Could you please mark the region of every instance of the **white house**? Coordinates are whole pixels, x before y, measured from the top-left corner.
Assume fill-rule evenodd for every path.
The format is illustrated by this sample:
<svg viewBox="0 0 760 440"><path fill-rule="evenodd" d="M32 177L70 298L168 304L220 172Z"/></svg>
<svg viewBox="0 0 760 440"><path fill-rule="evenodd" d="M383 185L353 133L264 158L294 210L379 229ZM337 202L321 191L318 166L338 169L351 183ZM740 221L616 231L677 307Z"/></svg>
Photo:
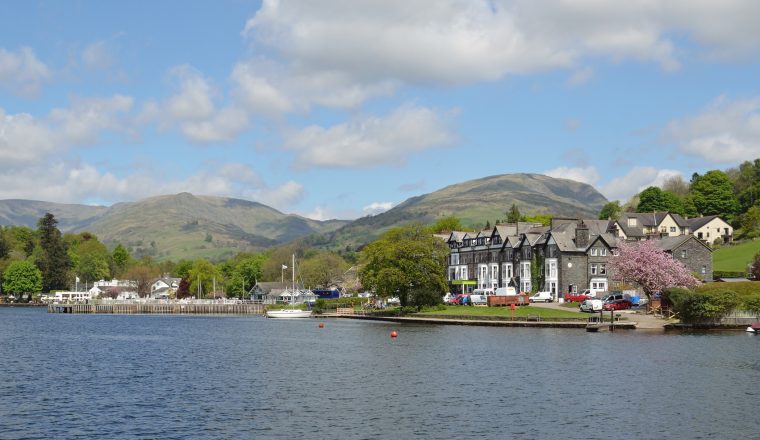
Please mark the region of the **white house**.
<svg viewBox="0 0 760 440"><path fill-rule="evenodd" d="M150 297L156 299L161 299L168 298L178 290L181 279L182 278L162 277L153 282L150 289Z"/></svg>
<svg viewBox="0 0 760 440"><path fill-rule="evenodd" d="M130 280L122 280L114 279L112 280L100 280L93 283L93 287L88 290L88 291L92 298L97 298L111 289L115 289L120 294L124 292L137 292L137 282Z"/></svg>
<svg viewBox="0 0 760 440"><path fill-rule="evenodd" d="M703 241L708 244L713 244L717 238L721 238L725 243L732 241L733 235L733 227L716 215L710 215L712 216L707 216L689 219L687 221L689 222L691 231L696 238Z"/></svg>

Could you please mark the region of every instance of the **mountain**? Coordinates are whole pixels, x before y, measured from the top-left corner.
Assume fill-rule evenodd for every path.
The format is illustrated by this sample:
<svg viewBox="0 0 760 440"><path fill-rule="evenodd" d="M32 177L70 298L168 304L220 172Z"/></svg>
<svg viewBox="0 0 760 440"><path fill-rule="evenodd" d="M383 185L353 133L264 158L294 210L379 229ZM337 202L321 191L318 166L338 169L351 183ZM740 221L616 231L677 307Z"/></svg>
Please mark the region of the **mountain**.
<svg viewBox="0 0 760 440"><path fill-rule="evenodd" d="M214 260L223 259L241 251L254 251L290 241L307 235L328 233L348 222L339 220L317 221L295 215L287 215L263 204L239 199L207 196L198 196L187 193L181 193L176 195L158 196L134 202L116 204L110 207L95 207L83 205L70 205L31 201L8 200L0 201L0 224L24 225L35 228L37 220L47 212L53 213L59 221L59 228L65 232L88 231L98 236L100 240L109 245L121 243L129 249L134 256L150 255L158 259L173 259L203 257Z"/></svg>
<svg viewBox="0 0 760 440"><path fill-rule="evenodd" d="M505 218L506 212L514 202L525 215L546 214L558 216L595 218L607 200L590 185L536 174L505 174L458 183L431 193L411 198L382 214L361 218L351 222L341 220L317 221L295 215L288 215L260 203L231 198L192 195L188 193L153 197L135 202L119 203L110 207L66 204L24 200L0 200L0 225L23 225L36 228L36 221L47 212L53 213L59 221L59 228L65 232L89 231L111 246L121 242L135 256L150 255L157 259L173 259L202 257L218 261L241 251L255 251L303 238L307 244L332 249L355 249L370 242L388 228L410 222L431 223L444 216L457 216L465 225L480 227L487 222Z"/></svg>
<svg viewBox="0 0 760 440"><path fill-rule="evenodd" d="M358 219L320 238L310 237L314 244L334 249L355 248L371 241L388 228L410 222L431 223L444 216L457 216L465 226L480 227L487 221L493 222L497 219L504 219L512 203L516 204L523 215L549 214L557 217L596 218L607 199L590 185L566 179L562 179L536 174L505 174L472 180L452 185L431 193L411 198L383 213Z"/></svg>

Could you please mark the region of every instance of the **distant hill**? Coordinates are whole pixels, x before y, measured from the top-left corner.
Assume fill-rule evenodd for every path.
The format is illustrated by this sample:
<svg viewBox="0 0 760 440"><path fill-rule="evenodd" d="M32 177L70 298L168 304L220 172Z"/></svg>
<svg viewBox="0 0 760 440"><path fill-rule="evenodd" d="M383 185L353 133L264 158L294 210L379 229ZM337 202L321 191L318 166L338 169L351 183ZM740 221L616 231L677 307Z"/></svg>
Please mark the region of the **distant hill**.
<svg viewBox="0 0 760 440"><path fill-rule="evenodd" d="M197 196L187 193L174 195L158 196L135 202L116 204L110 207L70 205L32 201L12 200L0 200L0 224L11 225L24 225L34 228L38 219L48 212L53 213L59 221L59 228L65 232L89 231L98 236L100 240L109 245L119 242L128 247L134 256L150 255L158 259L173 259L203 257L216 260L231 256L240 251L254 251L280 244L308 235L328 233L348 222L339 220L317 221L295 215L288 215L262 204L239 199L207 196Z"/></svg>
<svg viewBox="0 0 760 440"><path fill-rule="evenodd" d="M288 215L263 204L239 199L194 195L186 193L153 197L135 202L119 203L109 207L54 203L24 200L0 200L0 225L23 225L35 228L37 220L47 212L53 213L58 220L60 229L65 232L91 231L110 247L121 242L135 256L151 255L158 260L202 257L214 260L224 259L241 251L256 251L303 238L307 244L332 249L355 249L368 243L390 227L412 222L432 223L441 217L455 215L466 225L480 227L486 222L505 218L507 211L514 202L524 215L549 214L560 216L595 218L607 200L590 185L536 174L508 174L483 178L452 185L431 193L411 198L382 214L361 218L351 222L342 220L316 221L296 215Z"/></svg>
<svg viewBox="0 0 760 440"><path fill-rule="evenodd" d="M432 223L439 218L452 215L460 218L465 225L481 227L487 220L492 223L497 219L504 219L513 202L523 215L550 214L555 216L596 218L607 199L590 185L566 179L554 178L537 174L506 174L472 180L452 185L431 193L411 198L383 213L358 219L322 237L310 237L315 244L333 249L356 248L371 241L381 233L391 227L412 222Z"/></svg>

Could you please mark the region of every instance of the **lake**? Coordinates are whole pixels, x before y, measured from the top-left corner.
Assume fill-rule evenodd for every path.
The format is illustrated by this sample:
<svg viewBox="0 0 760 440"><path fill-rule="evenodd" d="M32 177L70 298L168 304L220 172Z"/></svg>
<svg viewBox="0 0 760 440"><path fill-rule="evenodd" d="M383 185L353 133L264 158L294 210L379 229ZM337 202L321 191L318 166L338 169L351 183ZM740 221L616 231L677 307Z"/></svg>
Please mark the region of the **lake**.
<svg viewBox="0 0 760 440"><path fill-rule="evenodd" d="M579 330L393 324L340 319L281 321L259 317L155 315L81 315L47 314L45 308L1 308L0 313L0 439L94 438L290 438L387 439L516 438L609 439L758 438L760 434L760 336L736 332L666 334L637 331L592 334ZM388 336L394 328L399 338Z"/></svg>

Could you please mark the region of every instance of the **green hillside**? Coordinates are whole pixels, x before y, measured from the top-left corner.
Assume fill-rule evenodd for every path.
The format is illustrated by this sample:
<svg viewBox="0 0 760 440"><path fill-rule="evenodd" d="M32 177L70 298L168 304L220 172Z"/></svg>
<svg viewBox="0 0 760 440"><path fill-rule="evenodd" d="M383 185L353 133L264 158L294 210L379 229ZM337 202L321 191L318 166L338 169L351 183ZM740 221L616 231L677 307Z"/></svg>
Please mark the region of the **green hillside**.
<svg viewBox="0 0 760 440"><path fill-rule="evenodd" d="M746 272L748 267L756 253L760 252L760 240L754 240L741 243L736 245L724 246L713 252L713 271L719 271Z"/></svg>
<svg viewBox="0 0 760 440"><path fill-rule="evenodd" d="M32 211L24 204L17 201L0 201L0 213L5 213L10 220L5 223L35 227L37 219L47 212L53 212L59 220L59 226L63 232L92 232L110 247L121 242L136 258L147 254L159 260L202 257L214 260L224 259L242 251L257 251L308 235L331 232L347 222L337 220L321 222L295 215L288 215L262 204L239 199L205 196L197 196L187 193L154 197L135 202L116 204L109 208L78 205L64 205L35 202L36 211Z"/></svg>
<svg viewBox="0 0 760 440"><path fill-rule="evenodd" d="M431 223L444 216L456 216L466 225L478 227L489 221L505 218L506 212L514 202L522 213L528 215L543 214L579 218L596 218L602 207L608 200L590 185L564 179L559 179L537 174L506 174L473 180L449 186L435 192L412 198L381 214L357 219L323 238L314 240L314 244L330 248L356 248L371 241L381 233L391 227L410 222Z"/></svg>

